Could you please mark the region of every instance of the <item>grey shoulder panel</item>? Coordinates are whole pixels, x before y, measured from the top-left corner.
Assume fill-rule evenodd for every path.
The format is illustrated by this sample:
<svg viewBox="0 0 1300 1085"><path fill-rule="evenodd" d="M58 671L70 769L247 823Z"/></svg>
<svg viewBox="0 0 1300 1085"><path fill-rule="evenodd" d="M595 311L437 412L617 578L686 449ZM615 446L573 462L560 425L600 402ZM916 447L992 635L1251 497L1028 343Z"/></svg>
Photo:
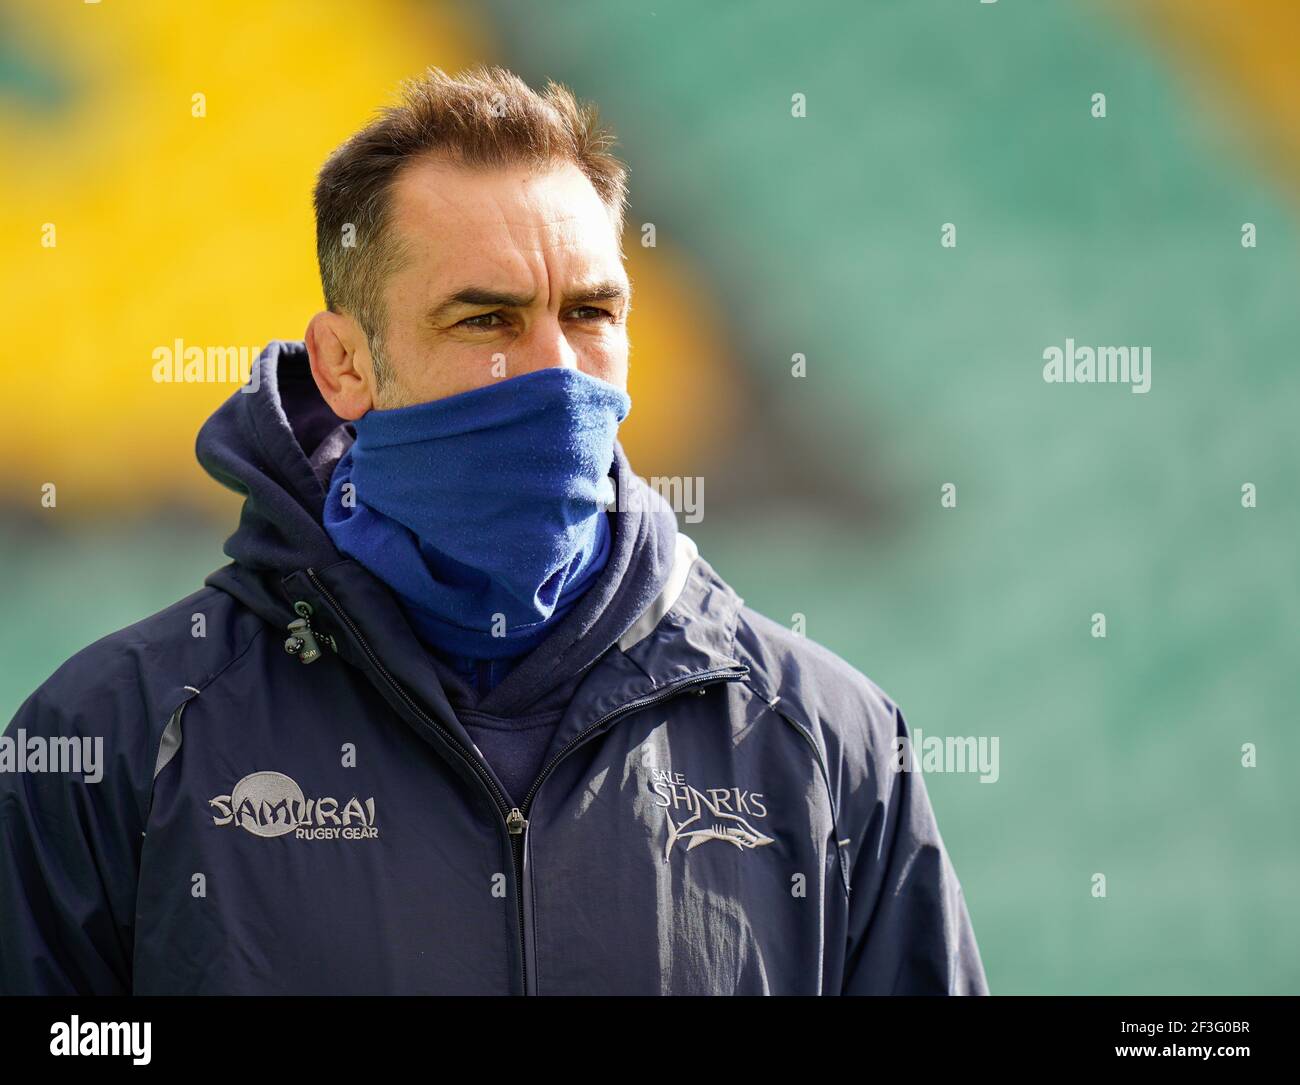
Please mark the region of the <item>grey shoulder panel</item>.
<svg viewBox="0 0 1300 1085"><path fill-rule="evenodd" d="M182 742L181 719L184 709L189 700L181 703L170 717L163 731L153 774L154 781L162 771L178 752Z"/></svg>

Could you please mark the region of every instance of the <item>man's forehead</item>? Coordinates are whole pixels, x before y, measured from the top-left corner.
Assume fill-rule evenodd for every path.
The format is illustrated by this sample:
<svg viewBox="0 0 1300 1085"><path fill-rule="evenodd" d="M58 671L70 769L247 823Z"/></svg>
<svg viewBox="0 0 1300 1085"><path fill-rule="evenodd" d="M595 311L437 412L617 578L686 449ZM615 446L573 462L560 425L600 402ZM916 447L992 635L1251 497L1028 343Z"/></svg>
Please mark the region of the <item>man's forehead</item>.
<svg viewBox="0 0 1300 1085"><path fill-rule="evenodd" d="M393 191L394 223L406 237L441 237L447 241L459 236L510 233L515 239L544 244L579 242L591 245L614 240L610 214L590 182L575 165L566 162L550 164L540 169L517 166L501 168L467 167L431 157L412 164L399 174Z"/></svg>
<svg viewBox="0 0 1300 1085"><path fill-rule="evenodd" d="M403 251L401 276L431 304L443 302L464 288L473 287L521 297L534 295L540 280L551 278L551 288L571 294L587 283L620 283L624 294L631 293L618 242L605 206L581 170L559 167L538 173L520 168L500 171L466 169L455 165L417 163L402 173L395 187L393 232Z"/></svg>

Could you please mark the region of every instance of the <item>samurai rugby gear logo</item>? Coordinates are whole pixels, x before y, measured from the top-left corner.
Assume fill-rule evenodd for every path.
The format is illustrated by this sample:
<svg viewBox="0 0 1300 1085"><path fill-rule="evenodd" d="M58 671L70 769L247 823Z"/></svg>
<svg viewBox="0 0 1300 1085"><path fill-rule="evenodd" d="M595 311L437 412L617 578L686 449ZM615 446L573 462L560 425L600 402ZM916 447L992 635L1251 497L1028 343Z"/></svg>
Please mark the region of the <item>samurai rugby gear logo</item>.
<svg viewBox="0 0 1300 1085"><path fill-rule="evenodd" d="M744 790L739 787L698 789L688 783L683 774L652 770L652 786L656 795L655 804L665 809L668 831L664 857L667 862L674 846L680 842L688 852L710 841L722 841L744 851L771 844L775 840L761 831L745 817L766 818L768 812L762 794Z"/></svg>
<svg viewBox="0 0 1300 1085"><path fill-rule="evenodd" d="M379 835L375 823L375 805L373 797L362 800L354 796L342 803L334 797L306 799L302 790L292 778L275 771L259 771L246 776L236 784L229 795L221 795L209 800L209 805L218 812L213 818L214 826L237 826L259 837L276 837L293 833L296 839L321 840L335 839L352 840L374 839Z"/></svg>

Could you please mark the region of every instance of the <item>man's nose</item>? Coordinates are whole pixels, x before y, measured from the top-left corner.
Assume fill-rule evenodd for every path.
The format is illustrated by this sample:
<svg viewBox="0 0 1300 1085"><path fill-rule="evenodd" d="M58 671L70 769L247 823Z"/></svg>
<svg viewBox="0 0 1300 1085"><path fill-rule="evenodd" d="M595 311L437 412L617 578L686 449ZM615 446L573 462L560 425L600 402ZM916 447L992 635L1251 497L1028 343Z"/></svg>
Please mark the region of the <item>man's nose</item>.
<svg viewBox="0 0 1300 1085"><path fill-rule="evenodd" d="M509 369L512 376L547 368L579 368L578 357L564 332L561 322L556 315L548 313L543 319L535 321L524 336L516 340L509 353Z"/></svg>

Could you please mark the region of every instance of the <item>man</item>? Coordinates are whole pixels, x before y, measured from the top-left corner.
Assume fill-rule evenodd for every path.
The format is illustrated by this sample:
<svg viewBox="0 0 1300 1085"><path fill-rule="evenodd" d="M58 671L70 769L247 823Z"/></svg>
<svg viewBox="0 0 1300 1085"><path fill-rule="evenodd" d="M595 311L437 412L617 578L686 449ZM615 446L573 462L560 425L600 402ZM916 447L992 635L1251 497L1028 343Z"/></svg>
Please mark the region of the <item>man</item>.
<svg viewBox="0 0 1300 1085"><path fill-rule="evenodd" d="M318 252L327 309L311 319L304 343L272 342L254 375L201 429L197 456L213 478L246 495L241 523L225 547L232 560L191 597L76 654L23 705L10 731L39 740L103 736L104 778L8 772L0 780L0 987L7 992L264 993L986 993L987 987L966 907L919 775L892 768L906 725L897 707L872 683L825 649L748 610L629 467L615 436L625 414L630 290L620 251L626 177L593 113L552 83L541 96L500 68L452 78L434 70L326 162L316 189Z"/></svg>

